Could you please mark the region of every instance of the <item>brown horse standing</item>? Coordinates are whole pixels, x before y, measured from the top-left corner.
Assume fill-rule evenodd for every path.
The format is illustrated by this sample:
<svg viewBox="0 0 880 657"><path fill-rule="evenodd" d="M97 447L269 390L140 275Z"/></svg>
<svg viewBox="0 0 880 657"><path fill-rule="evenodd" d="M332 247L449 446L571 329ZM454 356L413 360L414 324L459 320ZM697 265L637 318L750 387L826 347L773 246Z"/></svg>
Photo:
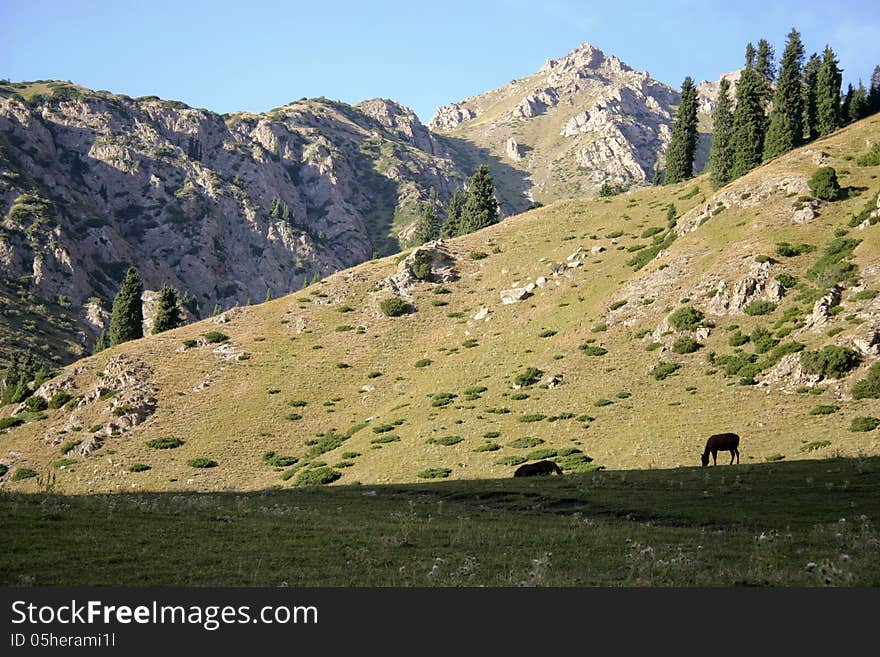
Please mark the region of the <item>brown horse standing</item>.
<svg viewBox="0 0 880 657"><path fill-rule="evenodd" d="M525 464L519 467L514 473L514 477L519 477L541 475L549 475L555 472L560 476L564 473L554 461L544 460L535 463Z"/></svg>
<svg viewBox="0 0 880 657"><path fill-rule="evenodd" d="M734 433L720 433L711 435L708 440L701 458L702 466L707 466L709 462L709 455L711 451L713 460L713 464L717 466L717 455L718 451L731 451L731 459L730 464L733 464L734 455L739 465L739 453L738 448L740 437Z"/></svg>

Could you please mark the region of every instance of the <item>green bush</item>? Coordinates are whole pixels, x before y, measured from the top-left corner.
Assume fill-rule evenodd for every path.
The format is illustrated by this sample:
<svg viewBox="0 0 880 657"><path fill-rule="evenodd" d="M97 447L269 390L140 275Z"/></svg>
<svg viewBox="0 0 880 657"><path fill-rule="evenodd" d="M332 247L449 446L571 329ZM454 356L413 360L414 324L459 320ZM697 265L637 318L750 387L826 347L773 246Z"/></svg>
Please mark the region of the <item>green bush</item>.
<svg viewBox="0 0 880 657"><path fill-rule="evenodd" d="M539 332L538 337L543 338L551 337L555 335L556 335L557 331L552 329L544 329Z"/></svg>
<svg viewBox="0 0 880 657"><path fill-rule="evenodd" d="M227 335L217 331L210 331L203 334L203 336L208 343L220 343L228 341L230 339Z"/></svg>
<svg viewBox="0 0 880 657"><path fill-rule="evenodd" d="M530 398L530 395L527 393L522 392L511 395L511 400L524 400Z"/></svg>
<svg viewBox="0 0 880 657"><path fill-rule="evenodd" d="M419 360L414 363L414 367L419 368L427 367L433 363L434 362L430 359L428 358L424 358Z"/></svg>
<svg viewBox="0 0 880 657"><path fill-rule="evenodd" d="M539 421L543 420L547 417L546 415L535 413L537 414L530 414L522 415L518 417L518 421L524 423L530 423Z"/></svg>
<svg viewBox="0 0 880 657"><path fill-rule="evenodd" d="M449 405L458 395L451 393L435 393L432 397L432 407L444 407Z"/></svg>
<svg viewBox="0 0 880 657"><path fill-rule="evenodd" d="M878 290L872 289L866 289L858 292L850 296L849 301L859 301L872 300L878 296Z"/></svg>
<svg viewBox="0 0 880 657"><path fill-rule="evenodd" d="M447 478L451 473L451 469L442 467L440 468L431 468L420 471L417 475L419 478L426 479L430 479Z"/></svg>
<svg viewBox="0 0 880 657"><path fill-rule="evenodd" d="M613 302L609 307L609 311L614 311L626 305L627 305L628 301L626 300L618 300L620 301Z"/></svg>
<svg viewBox="0 0 880 657"><path fill-rule="evenodd" d="M594 345L588 344L584 344L579 347L586 355L591 356L597 357L602 356L608 353L608 350L602 347Z"/></svg>
<svg viewBox="0 0 880 657"><path fill-rule="evenodd" d="M59 452L63 455L65 455L82 443L82 439L76 439L62 443L59 448Z"/></svg>
<svg viewBox="0 0 880 657"><path fill-rule="evenodd" d="M292 400L288 402L288 405L292 407L298 408L299 407L305 407L307 404L307 402L303 400Z"/></svg>
<svg viewBox="0 0 880 657"><path fill-rule="evenodd" d="M9 417L5 418L0 418L0 430L3 430L19 426L24 424L24 420L19 417Z"/></svg>
<svg viewBox="0 0 880 657"><path fill-rule="evenodd" d="M768 456L764 459L768 462L774 462L784 460L785 456L779 453L775 453L773 454Z"/></svg>
<svg viewBox="0 0 880 657"><path fill-rule="evenodd" d="M797 245L793 245L787 242L781 242L777 244L777 254L783 257L794 257L813 252L817 249L814 245L804 243Z"/></svg>
<svg viewBox="0 0 880 657"><path fill-rule="evenodd" d="M187 465L194 468L210 468L217 467L218 463L211 459L204 457L199 457L191 459L187 460Z"/></svg>
<svg viewBox="0 0 880 657"><path fill-rule="evenodd" d="M198 342L196 339L186 339L182 341L183 346L187 348L193 348L197 346Z"/></svg>
<svg viewBox="0 0 880 657"><path fill-rule="evenodd" d="M528 386L536 384L544 373L542 370L533 367L529 367L524 371L516 376L514 380L514 384L521 386Z"/></svg>
<svg viewBox="0 0 880 657"><path fill-rule="evenodd" d="M662 380L675 373L682 366L678 363L661 361L651 372L651 376L657 380Z"/></svg>
<svg viewBox="0 0 880 657"><path fill-rule="evenodd" d="M542 460L555 457L559 451L554 448L540 448L530 452L526 455L526 459L535 461Z"/></svg>
<svg viewBox="0 0 880 657"><path fill-rule="evenodd" d="M478 251L474 251L469 254L469 258L472 260L480 260L485 258L488 257L488 254L484 252Z"/></svg>
<svg viewBox="0 0 880 657"><path fill-rule="evenodd" d="M741 346L746 343L749 342L750 338L749 336L744 334L738 330L728 338L728 343L733 347L737 347Z"/></svg>
<svg viewBox="0 0 880 657"><path fill-rule="evenodd" d="M876 166L880 165L880 142L872 144L868 152L860 156L856 159L856 163L860 166Z"/></svg>
<svg viewBox="0 0 880 657"><path fill-rule="evenodd" d="M378 445L379 444L385 444L394 442L398 442L402 439L397 435L390 434L386 435L382 435L378 437L371 440L370 443Z"/></svg>
<svg viewBox="0 0 880 657"><path fill-rule="evenodd" d="M24 480L38 476L38 473L34 469L23 467L21 467L16 469L16 470L12 477L12 481L17 481Z"/></svg>
<svg viewBox="0 0 880 657"><path fill-rule="evenodd" d="M767 352L774 348L779 342L770 332L770 331L763 327L756 327L752 332L750 339L754 346L755 352L757 354L762 354Z"/></svg>
<svg viewBox="0 0 880 657"><path fill-rule="evenodd" d="M672 346L673 353L682 354L688 354L697 351L702 345L691 337L685 336L681 336L675 340Z"/></svg>
<svg viewBox="0 0 880 657"><path fill-rule="evenodd" d="M496 443L490 442L482 445L471 451L476 452L483 452L496 451L501 449L501 446Z"/></svg>
<svg viewBox="0 0 880 657"><path fill-rule="evenodd" d="M852 394L854 399L880 399L880 362L875 362L870 368L865 378L857 382L852 389Z"/></svg>
<svg viewBox="0 0 880 657"><path fill-rule="evenodd" d="M71 395L64 391L59 391L50 399L48 403L48 407L52 409L57 409L63 406L72 399Z"/></svg>
<svg viewBox="0 0 880 657"><path fill-rule="evenodd" d="M490 431L483 434L483 437L487 439L493 439L498 437L502 434L501 433L500 431Z"/></svg>
<svg viewBox="0 0 880 657"><path fill-rule="evenodd" d="M598 324L597 324L591 328L591 332L596 333L608 331L607 330L608 327L606 323L600 323Z"/></svg>
<svg viewBox="0 0 880 657"><path fill-rule="evenodd" d="M473 348L478 346L479 344L477 340L473 339L466 339L462 344L463 347L468 348Z"/></svg>
<svg viewBox="0 0 880 657"><path fill-rule="evenodd" d="M136 463L129 466L128 471L132 473L143 472L151 469L151 466L141 463Z"/></svg>
<svg viewBox="0 0 880 657"><path fill-rule="evenodd" d="M508 443L508 447L522 449L530 449L545 442L543 439L535 437L523 437L512 440Z"/></svg>
<svg viewBox="0 0 880 657"><path fill-rule="evenodd" d="M411 312L411 308L409 304L403 300L397 297L389 297L380 301L380 309L386 316L393 317L401 316Z"/></svg>
<svg viewBox="0 0 880 657"><path fill-rule="evenodd" d="M771 314L776 308L776 304L770 301L764 300L754 300L745 306L743 309L746 314L753 316Z"/></svg>
<svg viewBox="0 0 880 657"><path fill-rule="evenodd" d="M600 398L594 402L594 406L598 407L602 407L606 406L614 404L613 403L613 401L604 398Z"/></svg>
<svg viewBox="0 0 880 657"><path fill-rule="evenodd" d="M827 201L833 201L838 198L840 191L840 186L837 178L837 174L834 168L826 166L818 168L809 179L808 185L814 197Z"/></svg>
<svg viewBox="0 0 880 657"><path fill-rule="evenodd" d="M781 285L785 288L793 288L797 283L797 278L789 274L783 273L776 276L776 279L780 285Z"/></svg>
<svg viewBox="0 0 880 657"><path fill-rule="evenodd" d="M50 467L57 468L61 468L69 466L77 463L77 459L67 458L63 458L50 462Z"/></svg>
<svg viewBox="0 0 880 657"><path fill-rule="evenodd" d="M854 417L850 427L850 431L857 432L867 432L872 431L880 425L880 419L873 417Z"/></svg>
<svg viewBox="0 0 880 657"><path fill-rule="evenodd" d="M451 435L438 438L431 438L426 442L429 444L437 444L447 446L455 445L463 441L463 437L456 435Z"/></svg>
<svg viewBox="0 0 880 657"><path fill-rule="evenodd" d="M859 364L861 360L859 353L849 348L834 345L830 345L818 350L801 352L800 360L802 369L807 373L836 378L840 378Z"/></svg>
<svg viewBox="0 0 880 657"><path fill-rule="evenodd" d="M807 276L816 281L821 287L826 288L838 283L849 281L855 278L856 268L854 264L846 261L852 255L855 248L861 243L860 239L855 238L837 237L831 241L825 249L824 255L807 271Z"/></svg>
<svg viewBox="0 0 880 657"><path fill-rule="evenodd" d="M669 317L669 323L672 328L679 331L694 330L700 326L706 316L700 311L690 306L685 306L672 313Z"/></svg>
<svg viewBox="0 0 880 657"><path fill-rule="evenodd" d="M146 445L151 448L156 449L173 449L183 445L185 441L176 437L161 437L163 438L158 438L147 441Z"/></svg>
<svg viewBox="0 0 880 657"><path fill-rule="evenodd" d="M809 415L825 415L832 414L838 411L839 407L835 405L818 405L809 411Z"/></svg>
<svg viewBox="0 0 880 657"><path fill-rule="evenodd" d="M262 458L265 463L273 467L289 467L297 463L299 459L293 456L280 455L273 451L265 453Z"/></svg>
<svg viewBox="0 0 880 657"><path fill-rule="evenodd" d="M665 231L662 227L654 227L650 227L645 229L641 234L641 238L648 238L663 232Z"/></svg>
<svg viewBox="0 0 880 657"><path fill-rule="evenodd" d="M322 466L316 468L305 470L301 472L296 481L296 486L306 486L325 485L333 482L340 478L342 474L328 466Z"/></svg>
<svg viewBox="0 0 880 657"><path fill-rule="evenodd" d="M494 464L504 466L514 466L519 465L526 462L528 459L522 456L516 455L510 455L508 456L500 457L494 461Z"/></svg>
<svg viewBox="0 0 880 657"><path fill-rule="evenodd" d="M38 395L34 395L29 397L24 401L24 405L27 410L31 412L40 412L46 410L48 407L48 402L42 397Z"/></svg>

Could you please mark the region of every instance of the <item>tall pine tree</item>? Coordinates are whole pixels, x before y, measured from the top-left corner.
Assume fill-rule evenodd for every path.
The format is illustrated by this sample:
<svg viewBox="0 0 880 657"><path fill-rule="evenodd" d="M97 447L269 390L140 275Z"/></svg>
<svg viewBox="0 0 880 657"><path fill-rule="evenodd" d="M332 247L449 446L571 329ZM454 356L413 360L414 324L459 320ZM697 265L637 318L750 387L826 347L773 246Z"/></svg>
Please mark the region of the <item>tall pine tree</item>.
<svg viewBox="0 0 880 657"><path fill-rule="evenodd" d="M765 38L759 41L755 57L755 69L761 78L762 82L762 94L765 106L773 99L773 85L776 80L775 57L775 52L773 48Z"/></svg>
<svg viewBox="0 0 880 657"><path fill-rule="evenodd" d="M850 99L850 104L848 110L848 121L856 121L861 119L868 115L868 98L867 91L860 79L859 86L853 92Z"/></svg>
<svg viewBox="0 0 880 657"><path fill-rule="evenodd" d="M746 65L737 84L736 93L736 107L734 111L732 147L734 153L732 171L733 178L740 177L762 162L763 146L766 129L766 119L763 100L764 88L764 80L755 69L753 44L748 44L747 48Z"/></svg>
<svg viewBox="0 0 880 657"><path fill-rule="evenodd" d="M801 69L804 53L804 48L797 30L792 28L788 36L788 41L782 59L778 81L773 98L773 106L770 114L769 125L765 139L763 156L765 160L772 159L802 144L804 131L803 122L804 111Z"/></svg>
<svg viewBox="0 0 880 657"><path fill-rule="evenodd" d="M410 242L411 246L419 246L427 242L437 239L439 232L439 220L433 207L428 203L421 203L419 207L417 221Z"/></svg>
<svg viewBox="0 0 880 657"><path fill-rule="evenodd" d="M454 191L447 206L447 218L444 224L440 235L445 238L455 237L461 234L461 216L463 207L466 199L466 195L462 190L457 188Z"/></svg>
<svg viewBox="0 0 880 657"><path fill-rule="evenodd" d="M128 269L113 303L110 326L110 345L114 346L135 339L143 337L143 327L142 300L143 286L140 276L133 267Z"/></svg>
<svg viewBox="0 0 880 657"><path fill-rule="evenodd" d="M804 135L805 139L812 140L818 137L817 122L817 76L821 61L817 54L813 53L804 67L803 78L804 114Z"/></svg>
<svg viewBox="0 0 880 657"><path fill-rule="evenodd" d="M826 45L822 63L817 74L817 132L821 137L832 132L840 126L841 85L842 77L835 54L830 47Z"/></svg>
<svg viewBox="0 0 880 657"><path fill-rule="evenodd" d="M868 95L868 113L870 114L880 111L880 64L874 68L871 78L870 87Z"/></svg>
<svg viewBox="0 0 880 657"><path fill-rule="evenodd" d="M155 334L179 327L183 322L183 317L179 305L179 297L176 289L169 285L165 284L160 290L157 302L157 308L153 323L153 334Z"/></svg>
<svg viewBox="0 0 880 657"><path fill-rule="evenodd" d="M683 82L681 94L681 100L674 119L671 138L667 152L666 165L665 184L674 184L692 177L697 140L697 94L692 80L688 75Z"/></svg>
<svg viewBox="0 0 880 657"><path fill-rule="evenodd" d="M498 204L494 194L494 184L488 166L480 165L477 170L468 180L466 188L466 199L462 209L460 220L461 230L460 234L468 234L499 222L499 213Z"/></svg>
<svg viewBox="0 0 880 657"><path fill-rule="evenodd" d="M732 179L733 156L734 156L732 140L733 136L733 114L731 109L730 84L728 79L722 78L720 85L718 103L714 115L714 123L709 166L712 184L716 187L721 187Z"/></svg>

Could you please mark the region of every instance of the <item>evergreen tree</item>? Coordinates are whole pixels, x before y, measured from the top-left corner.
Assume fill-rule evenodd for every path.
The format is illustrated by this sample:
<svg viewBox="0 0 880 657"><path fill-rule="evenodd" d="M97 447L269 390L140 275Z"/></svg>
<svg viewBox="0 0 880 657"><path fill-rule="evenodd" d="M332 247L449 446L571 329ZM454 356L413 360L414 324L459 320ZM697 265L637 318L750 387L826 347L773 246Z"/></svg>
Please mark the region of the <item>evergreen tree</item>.
<svg viewBox="0 0 880 657"><path fill-rule="evenodd" d="M114 346L135 339L143 337L143 327L142 300L143 286L140 276L134 268L129 269L113 302L110 327L110 345Z"/></svg>
<svg viewBox="0 0 880 657"><path fill-rule="evenodd" d="M861 80L858 87L854 90L849 107L849 121L857 121L869 115L868 94Z"/></svg>
<svg viewBox="0 0 880 657"><path fill-rule="evenodd" d="M817 130L819 135L823 136L832 132L840 126L840 115L842 74L838 66L838 62L832 49L827 45L817 75Z"/></svg>
<svg viewBox="0 0 880 657"><path fill-rule="evenodd" d="M414 231L409 243L414 246L418 246L430 241L437 239L439 232L439 220L433 207L428 203L421 203L418 212L418 217Z"/></svg>
<svg viewBox="0 0 880 657"><path fill-rule="evenodd" d="M99 353L108 347L108 336L106 330L102 330L93 347L93 354Z"/></svg>
<svg viewBox="0 0 880 657"><path fill-rule="evenodd" d="M480 165L477 170L469 179L466 188L467 196L460 215L461 234L471 233L499 222L498 204L494 194L494 184L488 166Z"/></svg>
<svg viewBox="0 0 880 657"><path fill-rule="evenodd" d="M674 119L671 138L667 152L666 165L665 184L674 184L692 177L694 159L697 141L697 94L692 80L688 75L683 82L681 94L681 100Z"/></svg>
<svg viewBox="0 0 880 657"><path fill-rule="evenodd" d="M850 118L850 108L854 92L852 84L850 83L845 94L844 94L840 109L840 125L843 125L849 122Z"/></svg>
<svg viewBox="0 0 880 657"><path fill-rule="evenodd" d="M217 316L221 314L222 310L219 304L220 303L216 304L212 312L212 316Z"/></svg>
<svg viewBox="0 0 880 657"><path fill-rule="evenodd" d="M755 57L755 69L761 79L762 96L765 106L772 100L774 95L773 84L776 80L775 57L775 53L773 48L765 38L759 41Z"/></svg>
<svg viewBox="0 0 880 657"><path fill-rule="evenodd" d="M447 209L447 219L443 226L441 234L444 238L454 237L461 234L461 214L467 196L459 189L455 189L451 197Z"/></svg>
<svg viewBox="0 0 880 657"><path fill-rule="evenodd" d="M772 159L802 144L804 131L803 122L804 111L801 72L804 50L799 33L793 28L788 36L788 41L782 59L778 83L773 98L773 106L770 114L769 123L764 145L764 160Z"/></svg>
<svg viewBox="0 0 880 657"><path fill-rule="evenodd" d="M730 83L726 78L722 78L720 85L718 102L714 116L713 140L711 146L709 167L711 174L711 182L716 187L721 187L731 180L734 153L732 148L733 128L733 114L731 108Z"/></svg>
<svg viewBox="0 0 880 657"><path fill-rule="evenodd" d="M183 322L183 317L179 305L179 298L178 293L175 288L166 284L160 290L157 303L157 308L153 323L153 334L157 334L161 332L179 327Z"/></svg>
<svg viewBox="0 0 880 657"><path fill-rule="evenodd" d="M871 81L868 96L868 106L867 111L870 114L880 111L880 64L874 68L871 78Z"/></svg>
<svg viewBox="0 0 880 657"><path fill-rule="evenodd" d="M733 126L732 147L733 153L732 178L738 178L762 162L764 137L766 132L766 120L763 99L763 78L755 71L754 56L754 47L750 43L747 47L746 66L738 82L736 92L736 106L733 117Z"/></svg>
<svg viewBox="0 0 880 657"><path fill-rule="evenodd" d="M817 76L821 61L817 54L813 52L804 68L803 77L804 115L804 135L805 139L812 140L818 137L817 124Z"/></svg>
<svg viewBox="0 0 880 657"><path fill-rule="evenodd" d="M267 286L266 294L265 299L266 302L271 301L272 297L271 290L271 288Z"/></svg>

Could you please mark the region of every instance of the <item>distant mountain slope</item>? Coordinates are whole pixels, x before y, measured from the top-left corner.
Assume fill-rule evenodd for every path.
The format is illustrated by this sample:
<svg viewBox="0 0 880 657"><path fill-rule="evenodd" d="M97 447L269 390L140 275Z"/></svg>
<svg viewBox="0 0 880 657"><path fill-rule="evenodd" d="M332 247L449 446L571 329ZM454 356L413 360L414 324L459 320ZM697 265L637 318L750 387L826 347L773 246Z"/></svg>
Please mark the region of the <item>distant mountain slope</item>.
<svg viewBox="0 0 880 657"><path fill-rule="evenodd" d="M627 186L651 181L658 159L664 152L670 138L672 118L680 97L676 91L589 44L584 44L562 58L550 60L535 74L513 81L498 89L439 108L429 124L431 129L455 139L477 144L528 175L534 200L543 201L594 194L604 182Z"/></svg>
<svg viewBox="0 0 880 657"><path fill-rule="evenodd" d="M0 270L5 278L0 295L25 316L41 304L68 324L48 346L63 361L89 347L100 327L87 320L87 299L96 296L107 310L127 265L138 267L148 289L157 289L166 281L188 296L188 308L195 317L209 315L216 304L226 307L295 291L309 280L400 249L396 234L409 223L420 200L441 205L471 172L462 170L408 107L377 98L352 106L323 99L301 100L264 114L237 113L224 116L153 97L135 99L58 82L0 84ZM0 362L14 349L28 348L40 356L40 341L51 338L42 325L30 333L34 343L22 343L22 336L3 335Z"/></svg>
<svg viewBox="0 0 880 657"><path fill-rule="evenodd" d="M880 454L874 418L880 418L880 398L855 398L853 388L880 359L880 167L856 164L880 130L878 114L771 161L716 192L705 175L678 185L642 189L610 198L562 201L508 219L490 228L410 254L374 260L335 274L300 292L107 350L73 364L36 392L50 403L50 409L2 408L5 429L1 486L24 491L47 486L70 492L257 489L319 482L376 483L438 478L509 478L518 463L554 458L566 472L697 465L708 434L738 432L743 463ZM811 200L807 180L820 165L836 167L844 192L834 202ZM406 315L388 316L381 303L392 296L410 305Z"/></svg>

